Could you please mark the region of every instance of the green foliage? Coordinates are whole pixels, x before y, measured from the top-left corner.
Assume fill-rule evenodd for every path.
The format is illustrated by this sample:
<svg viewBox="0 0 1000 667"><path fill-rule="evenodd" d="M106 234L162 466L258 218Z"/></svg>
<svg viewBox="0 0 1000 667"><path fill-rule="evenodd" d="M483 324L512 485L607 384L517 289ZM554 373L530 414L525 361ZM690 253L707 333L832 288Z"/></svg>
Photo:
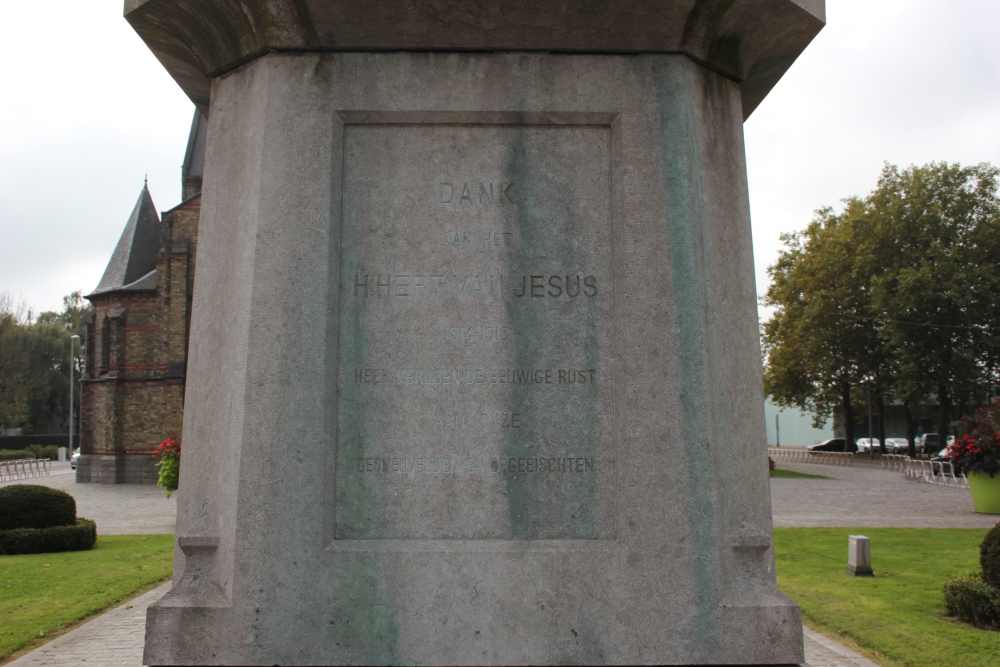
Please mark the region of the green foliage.
<svg viewBox="0 0 1000 667"><path fill-rule="evenodd" d="M870 370L885 367L885 354L873 325L874 314L862 267L856 263L856 243L861 223L853 214L834 215L831 209L823 209L803 232L783 237L787 248L769 270L772 281L763 302L775 309L773 316L764 324L762 342L767 358L765 389L779 405L794 406L813 413L817 425L823 422L837 405L844 407L848 440L853 442L853 410L849 390L870 378ZM848 211L855 213L861 203L854 201L848 203Z"/></svg>
<svg viewBox="0 0 1000 667"><path fill-rule="evenodd" d="M980 563L982 570L982 578L985 582L1000 590L1000 522L988 532L980 546Z"/></svg>
<svg viewBox="0 0 1000 667"><path fill-rule="evenodd" d="M31 444L26 449L14 450L0 450L0 461L4 461L39 458L37 459L47 458L51 460L57 460L58 456L58 447L54 445Z"/></svg>
<svg viewBox="0 0 1000 667"><path fill-rule="evenodd" d="M58 447L54 445L49 445L34 444L27 446L34 459L49 459L54 461L58 459Z"/></svg>
<svg viewBox="0 0 1000 667"><path fill-rule="evenodd" d="M169 577L172 569L173 535L129 535L125 536L101 536L92 550L38 555L13 555L0 558L0 652L0 661L8 660L13 652L46 642L95 614L118 605Z"/></svg>
<svg viewBox="0 0 1000 667"><path fill-rule="evenodd" d="M0 450L9 449L24 449L33 444L48 445L53 445L57 447L68 447L68 434L32 434L34 435L10 436L0 436Z"/></svg>
<svg viewBox="0 0 1000 667"><path fill-rule="evenodd" d="M179 476L181 449L181 441L173 436L170 436L159 444L153 455L157 460L156 465L159 471L157 484L164 492L167 498L171 497L172 493L177 490L179 483Z"/></svg>
<svg viewBox="0 0 1000 667"><path fill-rule="evenodd" d="M97 535L95 522L81 517L72 525L60 525L42 528L20 528L9 530L0 530L0 555L33 554L88 550L94 546Z"/></svg>
<svg viewBox="0 0 1000 667"><path fill-rule="evenodd" d="M71 495L63 491L37 485L18 485L0 487L0 531L23 528L45 528L55 526L72 526L76 521L76 508L75 501Z"/></svg>
<svg viewBox="0 0 1000 667"><path fill-rule="evenodd" d="M945 607L950 614L980 628L1000 630L1000 589L986 583L979 574L969 574L955 577L947 581L943 588Z"/></svg>
<svg viewBox="0 0 1000 667"><path fill-rule="evenodd" d="M887 164L874 191L864 198L847 199L842 214L823 208L804 231L783 237L786 247L768 270L772 280L763 302L775 310L762 329L762 344L766 354L765 387L776 403L810 410L820 422L836 406L843 406L851 440L851 390L870 385L875 396L891 395L913 411L938 403L942 408L938 429L943 439L958 407L986 401L986 392L1000 380L1000 338L990 334L1000 328L1000 301L994 297L1000 287L1000 204L997 168L984 164L972 167L936 163L902 170Z"/></svg>
<svg viewBox="0 0 1000 667"><path fill-rule="evenodd" d="M84 337L86 318L92 309L78 291L64 298L64 309L62 313L46 312L37 317L23 304L16 303L9 295L0 294L0 366L0 428L26 427L30 430L43 430L53 417L66 419L69 412L70 337L75 334ZM82 371L83 355L82 345L76 345L73 362L78 371ZM78 372L77 381L83 376Z"/></svg>
<svg viewBox="0 0 1000 667"><path fill-rule="evenodd" d="M979 407L973 419L966 415L958 423L956 440L948 449L948 454L958 470L966 474L973 473L983 473L992 478L1000 472L1000 398L992 404Z"/></svg>
<svg viewBox="0 0 1000 667"><path fill-rule="evenodd" d="M780 468L776 468L771 471L771 477L776 478L786 478L809 479L831 479L830 477L819 475L804 473Z"/></svg>
<svg viewBox="0 0 1000 667"><path fill-rule="evenodd" d="M779 588L802 606L804 618L812 628L834 638L879 664L896 667L991 667L1000 664L1000 634L949 621L941 595L942 583L957 574L975 569L977 561L977 549L984 533L982 529L841 528L775 528L775 556ZM874 577L855 577L845 574L847 538L852 534L863 534L871 538Z"/></svg>

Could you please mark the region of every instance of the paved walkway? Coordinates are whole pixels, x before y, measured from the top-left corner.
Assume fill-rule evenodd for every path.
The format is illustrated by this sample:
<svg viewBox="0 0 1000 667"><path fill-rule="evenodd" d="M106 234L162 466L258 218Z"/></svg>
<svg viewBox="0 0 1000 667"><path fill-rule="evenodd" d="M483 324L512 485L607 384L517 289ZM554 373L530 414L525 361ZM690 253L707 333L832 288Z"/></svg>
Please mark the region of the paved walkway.
<svg viewBox="0 0 1000 667"><path fill-rule="evenodd" d="M889 473L876 466L862 464L851 468L808 464L779 464L779 467L828 476L831 480L773 479L771 486L775 526L806 527L838 526L891 527L992 527L998 518L974 514L968 490L943 487L904 480L901 473ZM165 584L9 663L8 667L72 666L98 667L124 665L139 667L141 662L146 607L164 594L170 585ZM172 533L176 506L152 486L76 484L65 463L49 477L19 482L41 484L67 490L76 497L79 515L97 520L101 534ZM805 658L810 667L877 667L876 663L815 632L804 629Z"/></svg>
<svg viewBox="0 0 1000 667"><path fill-rule="evenodd" d="M827 480L791 478L772 478L771 488L774 525L780 527L873 527L989 528L997 525L998 516L975 514L969 490L904 479L903 472L885 472L878 463L869 463L860 458L853 467L778 462L778 468L831 477Z"/></svg>
<svg viewBox="0 0 1000 667"><path fill-rule="evenodd" d="M150 484L128 484L116 485L94 484L76 484L74 471L70 470L68 462L52 463L52 473L46 477L1 482L0 487L16 484L37 484L66 491L74 497L77 507L77 516L96 521L99 535L146 534L165 534L174 532L176 509L175 498L167 499L159 488Z"/></svg>

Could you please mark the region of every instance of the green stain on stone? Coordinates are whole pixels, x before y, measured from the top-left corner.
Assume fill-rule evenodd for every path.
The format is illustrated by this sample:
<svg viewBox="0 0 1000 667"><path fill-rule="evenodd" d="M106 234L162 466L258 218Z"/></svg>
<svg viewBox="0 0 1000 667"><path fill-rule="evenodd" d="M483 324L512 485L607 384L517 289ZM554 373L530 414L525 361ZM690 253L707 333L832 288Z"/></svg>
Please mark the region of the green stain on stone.
<svg viewBox="0 0 1000 667"><path fill-rule="evenodd" d="M345 220L342 259L342 295L341 342L343 356L340 362L343 387L339 399L338 447L336 481L337 539L379 538L385 534L385 514L382 510L383 485L382 476L362 473L357 470L358 461L373 456L370 428L371 416L378 413L377 399L368 389L366 384L354 382L354 370L369 368L367 343L369 334L368 299L354 295L354 274L365 275L367 268L357 253L359 242L357 235L358 226L354 220Z"/></svg>
<svg viewBox="0 0 1000 667"><path fill-rule="evenodd" d="M705 223L703 205L707 196L701 178L702 166L695 105L691 89L684 82L685 68L657 59L651 66L657 98L657 111L663 184L668 209L666 222L670 251L668 270L672 272L679 331L678 345L681 363L682 442L689 484L687 517L692 538L697 607L697 627L714 628L714 611L719 599L718 527L715 522L712 474L711 431L707 413L712 403L706 393L709 377L706 343L704 266L700 266L701 226ZM712 634L707 632L696 640L702 643L696 649L709 654Z"/></svg>
<svg viewBox="0 0 1000 667"><path fill-rule="evenodd" d="M395 604L388 591L375 554L363 554L343 553L338 555L335 565L333 592L328 606L325 630L328 634L328 644L346 659L342 664L400 664L399 635Z"/></svg>
<svg viewBox="0 0 1000 667"><path fill-rule="evenodd" d="M553 239L560 236L564 243L575 238L579 222L575 216L578 205L570 189L547 183L559 170L541 168L532 161L546 159L536 148L532 156L525 128L515 131L507 152L506 175L516 185L520 243L518 255L513 260L509 270L516 283L522 275L574 275L584 268L568 242L553 253ZM517 474L508 472L506 478L509 523L512 539L535 539L557 537L597 537L597 473ZM520 299L508 295L505 305L515 335L513 369L557 368L570 355L563 344L579 345L578 332L584 333L584 355L589 369L598 367L597 306L591 301L585 307L579 297L567 303L549 299ZM552 386L514 386L509 411L557 421L556 442L547 442L536 432L532 435L512 429L505 435L504 458L530 457L597 457L597 386L590 384L568 390L588 394L585 400L576 402L548 400L548 413L541 414L539 400L563 389ZM566 317L578 316L579 308L587 308L586 316L567 327ZM542 351L556 351L555 356L546 358ZM569 407L583 403L586 409L574 410ZM555 313L556 308L565 308L563 313Z"/></svg>

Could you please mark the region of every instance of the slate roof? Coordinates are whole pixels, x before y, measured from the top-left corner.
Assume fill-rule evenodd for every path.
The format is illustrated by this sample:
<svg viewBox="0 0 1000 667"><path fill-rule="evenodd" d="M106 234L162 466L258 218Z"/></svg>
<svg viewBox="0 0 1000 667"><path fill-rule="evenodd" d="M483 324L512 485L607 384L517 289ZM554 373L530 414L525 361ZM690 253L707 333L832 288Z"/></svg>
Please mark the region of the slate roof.
<svg viewBox="0 0 1000 667"><path fill-rule="evenodd" d="M160 220L149 192L148 187L144 185L132 213L101 280L92 295L115 291L139 291L156 289L155 273L157 256L164 243L160 231Z"/></svg>
<svg viewBox="0 0 1000 667"><path fill-rule="evenodd" d="M205 117L196 109L194 114L182 168L182 177L184 181L193 178L203 178L203 173L205 149L205 144L208 126Z"/></svg>

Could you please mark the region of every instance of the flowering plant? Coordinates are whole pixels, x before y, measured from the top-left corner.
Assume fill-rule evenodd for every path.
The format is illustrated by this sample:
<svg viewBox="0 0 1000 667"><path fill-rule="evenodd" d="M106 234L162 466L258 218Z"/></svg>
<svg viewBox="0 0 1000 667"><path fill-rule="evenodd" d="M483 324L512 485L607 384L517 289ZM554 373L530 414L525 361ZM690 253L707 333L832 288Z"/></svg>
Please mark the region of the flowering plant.
<svg viewBox="0 0 1000 667"><path fill-rule="evenodd" d="M162 488L167 498L178 488L179 480L179 461L181 453L181 440L171 435L158 445L152 456L157 459L156 465L159 470L157 485Z"/></svg>
<svg viewBox="0 0 1000 667"><path fill-rule="evenodd" d="M992 404L980 407L972 420L967 415L958 424L958 433L955 441L948 449L947 454L961 471L967 474L971 472L984 473L994 478L1000 470L1000 398Z"/></svg>

